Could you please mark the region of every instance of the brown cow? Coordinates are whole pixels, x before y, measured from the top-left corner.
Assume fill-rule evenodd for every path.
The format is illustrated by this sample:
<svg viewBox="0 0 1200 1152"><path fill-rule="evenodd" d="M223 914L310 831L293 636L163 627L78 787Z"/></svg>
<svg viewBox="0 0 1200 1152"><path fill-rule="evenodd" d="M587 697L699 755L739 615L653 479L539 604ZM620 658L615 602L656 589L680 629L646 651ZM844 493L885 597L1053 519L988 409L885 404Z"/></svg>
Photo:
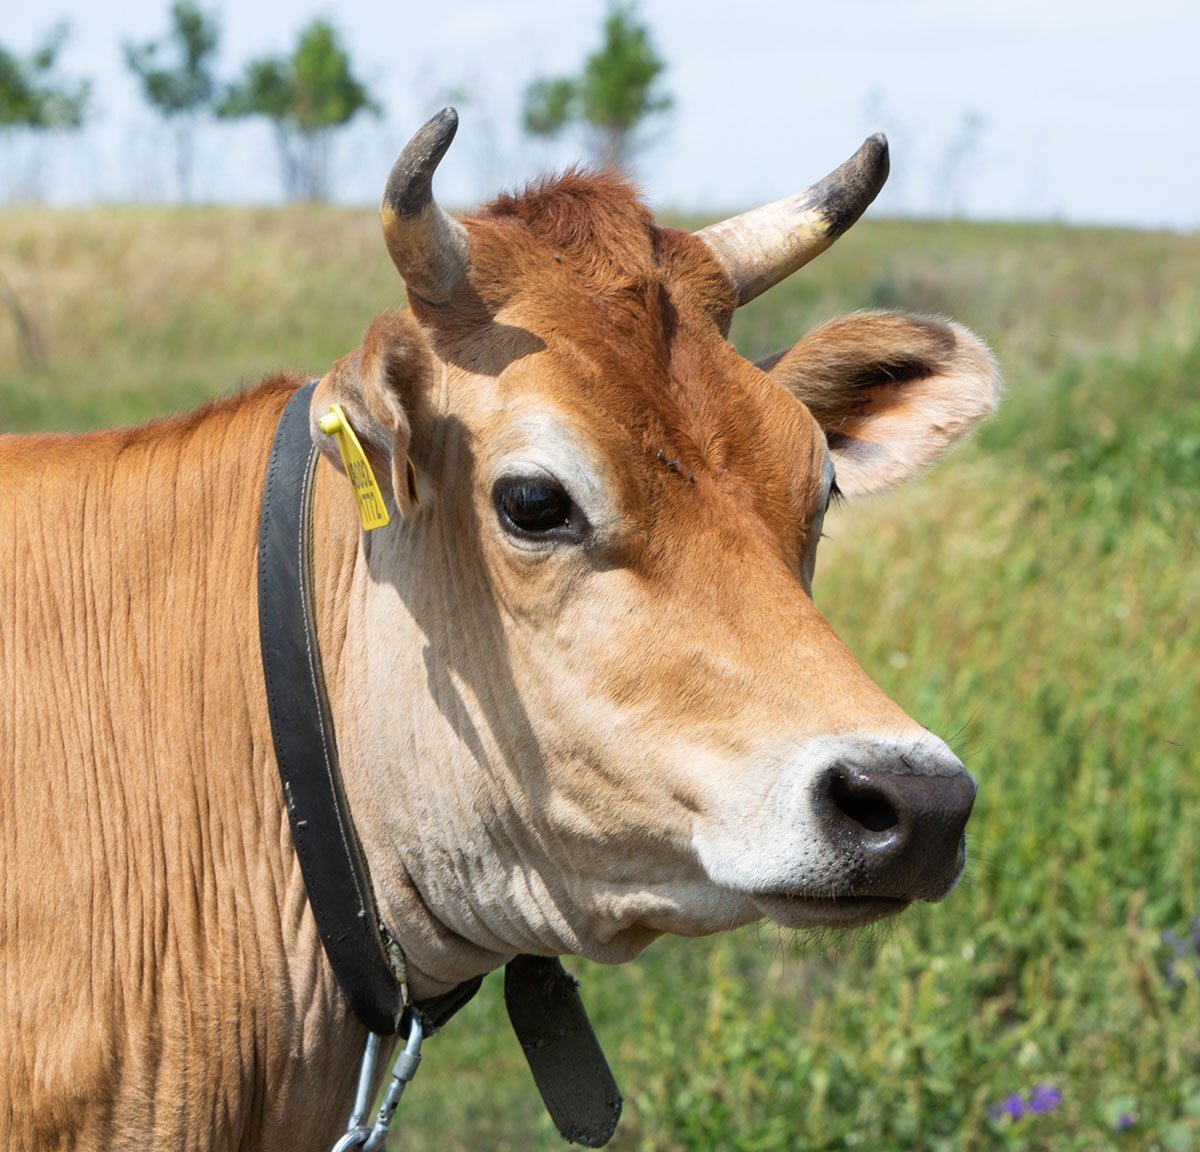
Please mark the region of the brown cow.
<svg viewBox="0 0 1200 1152"><path fill-rule="evenodd" d="M697 936L767 917L783 925L856 926L950 892L960 872L973 784L951 751L876 688L816 611L810 595L817 543L834 482L850 497L897 483L935 459L995 405L996 371L979 340L945 320L876 313L847 316L814 330L764 370L742 359L725 338L733 309L807 261L860 213L879 185L887 159L880 139L811 192L693 235L657 226L629 187L613 176L572 174L496 201L462 224L441 214L427 189L455 124L448 111L419 133L394 170L383 212L388 247L409 287L410 310L384 314L321 382L310 412L320 449L315 512L317 625L346 788L383 919L403 945L412 992L428 997L525 952L625 962L664 931ZM0 439L0 975L0 1145L7 1149L326 1149L348 1112L364 1029L346 1011L316 934L280 796L262 683L255 590L256 537L265 461L282 406L300 381L282 377L182 418L99 435ZM338 401L373 460L395 518L389 527L364 535L332 441L315 422Z"/></svg>

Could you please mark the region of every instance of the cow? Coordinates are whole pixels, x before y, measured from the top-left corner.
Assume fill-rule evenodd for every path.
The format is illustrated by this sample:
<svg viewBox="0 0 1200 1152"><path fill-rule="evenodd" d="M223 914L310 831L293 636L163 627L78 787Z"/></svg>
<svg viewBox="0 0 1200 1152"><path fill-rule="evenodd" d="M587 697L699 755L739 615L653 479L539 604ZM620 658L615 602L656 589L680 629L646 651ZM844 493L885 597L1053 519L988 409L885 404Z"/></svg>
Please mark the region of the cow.
<svg viewBox="0 0 1200 1152"><path fill-rule="evenodd" d="M817 549L830 499L882 491L922 471L995 407L999 378L986 346L951 320L869 311L830 320L756 366L726 340L734 310L801 267L857 219L887 175L882 136L809 191L692 233L657 225L630 185L614 173L568 170L456 220L437 206L430 182L458 121L448 109L420 130L392 169L381 210L386 246L407 288L408 308L376 316L359 346L320 377L306 417L316 446L311 563L316 633L345 792L381 919L401 949L412 996L432 998L524 954L625 963L664 932L697 937L766 918L782 926L853 928L948 895L961 873L974 783L952 751L877 688L817 611L811 596ZM255 564L265 468L277 422L303 379L282 374L183 417L99 434L0 438L0 973L0 1145L8 1149L327 1149L345 1121L365 1034L330 972L298 863L276 766L260 654ZM391 520L366 533L327 416L335 404L358 437Z"/></svg>

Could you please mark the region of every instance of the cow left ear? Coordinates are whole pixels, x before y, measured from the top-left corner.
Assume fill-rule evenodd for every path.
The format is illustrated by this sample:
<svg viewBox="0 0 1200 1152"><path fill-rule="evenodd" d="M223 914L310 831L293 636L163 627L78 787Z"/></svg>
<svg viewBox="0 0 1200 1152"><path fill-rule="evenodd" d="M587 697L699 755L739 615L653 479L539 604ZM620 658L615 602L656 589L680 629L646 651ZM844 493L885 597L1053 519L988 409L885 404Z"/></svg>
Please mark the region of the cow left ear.
<svg viewBox="0 0 1200 1152"><path fill-rule="evenodd" d="M807 405L826 434L840 490L851 497L880 491L906 481L942 457L964 435L995 410L1000 394L999 375L991 354L982 341L957 324L937 318L880 312L863 312L840 317L818 327L785 352L758 362L758 366Z"/></svg>
<svg viewBox="0 0 1200 1152"><path fill-rule="evenodd" d="M334 438L320 432L317 422L335 403L342 407L382 488L390 489L396 509L406 520L415 515L419 501L419 487L409 462L415 418L427 394L433 373L432 353L411 313L395 311L378 315L368 329L359 348L335 364L316 390L311 413L314 441L339 471L343 468Z"/></svg>

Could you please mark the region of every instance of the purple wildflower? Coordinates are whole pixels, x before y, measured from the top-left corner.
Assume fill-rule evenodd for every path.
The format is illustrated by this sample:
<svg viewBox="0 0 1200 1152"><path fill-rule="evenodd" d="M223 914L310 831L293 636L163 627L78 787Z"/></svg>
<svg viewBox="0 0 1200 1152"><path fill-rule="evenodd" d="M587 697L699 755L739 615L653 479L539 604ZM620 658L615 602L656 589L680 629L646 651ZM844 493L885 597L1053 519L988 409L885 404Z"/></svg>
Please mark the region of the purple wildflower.
<svg viewBox="0 0 1200 1152"><path fill-rule="evenodd" d="M1018 1093L1014 1093L989 1109L989 1117L998 1120L1007 1115L1011 1120L1018 1120L1024 1115L1026 1110L1024 1102Z"/></svg>
<svg viewBox="0 0 1200 1152"><path fill-rule="evenodd" d="M1196 976L1200 978L1200 963L1195 962L1200 955L1200 916L1191 921L1186 939L1168 928L1160 933L1162 941L1170 953L1161 964L1161 971L1169 984L1178 984L1181 978L1179 970L1180 966L1192 966Z"/></svg>
<svg viewBox="0 0 1200 1152"><path fill-rule="evenodd" d="M1058 1089L1046 1084L1037 1084L1032 1088L1027 1100L1018 1093L1013 1093L989 1109L989 1116L994 1120L999 1120L1007 1116L1011 1121L1017 1121L1027 1115L1046 1114L1057 1110L1062 1101L1062 1094Z"/></svg>
<svg viewBox="0 0 1200 1152"><path fill-rule="evenodd" d="M1062 1093L1051 1085L1039 1084L1032 1089L1028 1104L1028 1111L1032 1114L1044 1114L1055 1111L1062 1102Z"/></svg>
<svg viewBox="0 0 1200 1152"><path fill-rule="evenodd" d="M1116 1120L1113 1125L1114 1131L1123 1132L1128 1130L1135 1126L1137 1119L1136 1115L1129 1113L1122 1113Z"/></svg>

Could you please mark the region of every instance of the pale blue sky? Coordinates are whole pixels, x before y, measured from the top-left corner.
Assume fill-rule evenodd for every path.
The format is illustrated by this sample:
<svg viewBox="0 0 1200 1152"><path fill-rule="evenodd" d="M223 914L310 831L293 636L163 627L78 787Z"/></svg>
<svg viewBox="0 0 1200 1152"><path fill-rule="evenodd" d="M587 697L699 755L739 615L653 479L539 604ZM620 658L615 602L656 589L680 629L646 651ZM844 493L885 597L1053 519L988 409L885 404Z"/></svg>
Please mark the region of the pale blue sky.
<svg viewBox="0 0 1200 1152"><path fill-rule="evenodd" d="M770 0L642 0L641 9L669 66L665 79L676 105L640 158L639 175L652 204L689 209L738 208L794 192L846 158L870 129L883 128L892 140L893 176L876 211L931 213L958 207L977 217L1034 217L1194 229L1200 226L1200 5L1194 0L1064 2L1060 0L826 0L822 3ZM352 204L376 201L394 154L450 87L467 89L459 136L439 175L438 195L450 205L465 205L581 154L579 141L550 146L522 139L517 127L521 91L533 75L573 70L598 39L604 0L573 0L552 5L534 0L342 1L336 3L217 0L224 33L219 70L230 77L252 56L290 49L301 25L320 14L342 28L358 67L388 114L348 130L337 152L336 197ZM93 78L100 117L69 150L59 146L48 169L51 200L156 198L172 191L165 138L142 104L121 59L120 42L162 35L170 0L51 0L37 4L1 0L0 43L25 54L54 20L66 18L75 29L63 68ZM208 199L272 200L279 185L270 135L259 125L207 129L199 143L197 188ZM953 175L946 162L968 116L982 118L974 151ZM8 156L0 180L16 181L25 156Z"/></svg>

